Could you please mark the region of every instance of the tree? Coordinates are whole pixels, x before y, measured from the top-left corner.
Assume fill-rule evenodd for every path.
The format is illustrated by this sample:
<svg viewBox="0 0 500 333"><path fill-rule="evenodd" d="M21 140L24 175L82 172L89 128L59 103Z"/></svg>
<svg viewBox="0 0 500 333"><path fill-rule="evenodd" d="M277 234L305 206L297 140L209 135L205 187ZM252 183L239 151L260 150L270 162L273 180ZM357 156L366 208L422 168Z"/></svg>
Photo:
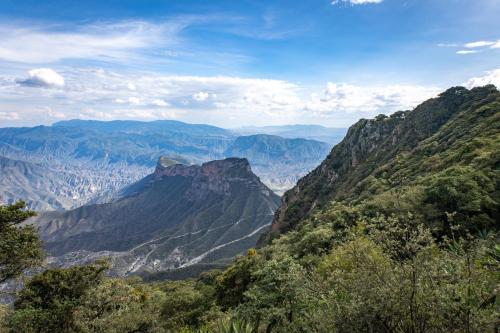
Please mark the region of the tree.
<svg viewBox="0 0 500 333"><path fill-rule="evenodd" d="M253 279L252 273L256 268L259 256L255 250L251 248L248 252L246 256L237 258L231 266L216 278L215 291L217 302L224 310L238 306L243 301L245 292L248 288Z"/></svg>
<svg viewBox="0 0 500 333"><path fill-rule="evenodd" d="M97 286L91 289L82 299L79 306L75 309L75 325L79 331L93 333L113 333L136 332L146 333L147 332L160 332L160 313L165 300L165 294L159 290L155 289L148 285L141 283L139 279L122 279L115 278L111 279L106 279Z"/></svg>
<svg viewBox="0 0 500 333"><path fill-rule="evenodd" d="M266 332L279 331L291 331L291 327L300 325L298 319L302 317L307 308L307 300L309 291L306 288L307 282L305 269L288 256L284 258L270 260L264 263L262 267L253 273L254 281L249 289L245 293L245 297L246 301L238 307L237 311L242 318L249 319L258 326L262 325L266 328Z"/></svg>
<svg viewBox="0 0 500 333"><path fill-rule="evenodd" d="M166 329L174 331L184 327L188 328L196 328L215 319L221 313L215 303L214 288L202 282L198 282L189 280L183 281L175 281L163 283L159 287L166 295L165 300L162 306L161 315L162 320Z"/></svg>
<svg viewBox="0 0 500 333"><path fill-rule="evenodd" d="M20 200L17 203L5 206L0 206L0 284L10 279L18 277L26 269L40 264L43 258L43 253L40 239L34 227L30 226L18 226L28 218L35 215L35 211L25 210L26 204Z"/></svg>
<svg viewBox="0 0 500 333"><path fill-rule="evenodd" d="M66 333L83 331L78 329L77 320L77 311L82 305L87 294L101 283L104 277L104 273L109 267L106 262L101 261L91 265L48 270L31 278L20 292L14 304L14 310L9 323L12 332L28 332L46 333L57 332Z"/></svg>

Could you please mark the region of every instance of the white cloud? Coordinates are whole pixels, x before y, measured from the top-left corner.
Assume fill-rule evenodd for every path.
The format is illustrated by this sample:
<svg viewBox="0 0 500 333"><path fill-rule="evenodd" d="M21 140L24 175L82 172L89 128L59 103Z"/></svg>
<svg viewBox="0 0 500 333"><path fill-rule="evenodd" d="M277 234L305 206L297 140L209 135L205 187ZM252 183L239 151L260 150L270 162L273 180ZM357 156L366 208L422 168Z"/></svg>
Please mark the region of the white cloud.
<svg viewBox="0 0 500 333"><path fill-rule="evenodd" d="M457 47L458 45L459 44L451 43L440 43L436 45L439 47Z"/></svg>
<svg viewBox="0 0 500 333"><path fill-rule="evenodd" d="M57 119L63 119L67 116L62 112L53 110L51 107L44 107L40 109L42 110L41 111L47 114L50 118Z"/></svg>
<svg viewBox="0 0 500 333"><path fill-rule="evenodd" d="M472 54L485 51L489 49L493 49L500 48L500 40L494 41L481 40L481 41L468 42L464 44L448 43L442 43L438 44L438 47L445 47L462 48L466 49L459 50L455 53L463 55Z"/></svg>
<svg viewBox="0 0 500 333"><path fill-rule="evenodd" d="M137 89L135 85L133 83L129 82L127 85L127 88L131 91L136 91Z"/></svg>
<svg viewBox="0 0 500 333"><path fill-rule="evenodd" d="M387 113L399 110L404 110L414 107L426 99L436 96L440 89L420 86L404 85L372 86L361 86L346 84L340 84L328 82L322 98L316 95L312 97L310 102L306 104L306 109L315 112L331 114L331 113L342 112L356 114L368 113L366 114Z"/></svg>
<svg viewBox="0 0 500 333"><path fill-rule="evenodd" d="M22 85L37 87L63 87L65 82L63 77L55 71L49 68L39 68L37 69L33 69L28 72L29 76L26 80L19 80L18 83Z"/></svg>
<svg viewBox="0 0 500 333"><path fill-rule="evenodd" d="M204 101L208 99L209 95L207 92L201 91L199 92L198 92L193 95L193 99L197 101Z"/></svg>
<svg viewBox="0 0 500 333"><path fill-rule="evenodd" d="M160 107L165 107L169 106L169 103L168 103L162 99L154 99L151 103L152 105Z"/></svg>
<svg viewBox="0 0 500 333"><path fill-rule="evenodd" d="M464 85L465 86L469 88L487 85L489 84L493 84L499 88L500 88L500 68L491 71L487 71L483 76L474 77L468 80Z"/></svg>
<svg viewBox="0 0 500 333"><path fill-rule="evenodd" d="M137 105L141 104L141 100L139 98L135 97L130 97L129 96L128 101L131 105Z"/></svg>
<svg viewBox="0 0 500 333"><path fill-rule="evenodd" d="M382 0L333 0L332 3L332 5L336 5L340 3L348 3L352 5L374 4L378 4L384 1Z"/></svg>
<svg viewBox="0 0 500 333"><path fill-rule="evenodd" d="M129 59L135 56L134 51L155 46L167 46L172 44L177 40L176 35L189 24L189 20L179 20L160 24L153 24L141 21L129 21L125 22L92 24L62 29L55 29L49 26L33 26L29 27L17 25L0 24L0 33L2 40L0 47L0 59L13 62L30 63L51 63L67 59L79 59L118 60Z"/></svg>
<svg viewBox="0 0 500 333"><path fill-rule="evenodd" d="M123 98L117 98L113 100L114 103L119 104L124 104L133 105L138 106L136 105L141 105L142 103L141 99L137 97L129 97L125 99Z"/></svg>
<svg viewBox="0 0 500 333"><path fill-rule="evenodd" d="M0 111L0 120L19 120L20 118L18 113L12 112L8 112Z"/></svg>
<svg viewBox="0 0 500 333"><path fill-rule="evenodd" d="M460 50L456 52L457 54L462 55L474 54L480 52L476 50Z"/></svg>
<svg viewBox="0 0 500 333"><path fill-rule="evenodd" d="M220 76L164 76L152 74L122 74L100 69L74 69L64 71L66 83L63 89L44 89L36 91L0 78L0 112L16 112L24 120L32 123L46 123L61 117L61 114L35 111L39 105L46 105L63 113L66 118L123 119L132 119L143 120L173 118L189 122L202 122L228 127L247 125L262 125L292 123L321 123L333 126L348 126L361 117L371 117L380 113L388 113L413 107L426 99L435 95L440 89L411 85L389 85L383 86L359 85L331 82L322 87L309 87L283 80L262 79ZM132 95L127 85L132 81L136 89ZM188 103L195 98L203 103Z"/></svg>
<svg viewBox="0 0 500 333"><path fill-rule="evenodd" d="M487 41L477 41L475 42L471 42L464 44L464 47L467 48L475 48L482 47L491 46L495 44L495 42Z"/></svg>

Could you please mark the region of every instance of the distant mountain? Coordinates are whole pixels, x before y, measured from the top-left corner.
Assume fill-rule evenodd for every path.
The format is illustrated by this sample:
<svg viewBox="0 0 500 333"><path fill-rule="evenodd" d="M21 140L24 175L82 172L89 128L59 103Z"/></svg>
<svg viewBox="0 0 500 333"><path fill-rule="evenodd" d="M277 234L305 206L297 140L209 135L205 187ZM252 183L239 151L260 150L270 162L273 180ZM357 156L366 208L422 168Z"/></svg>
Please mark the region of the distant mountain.
<svg viewBox="0 0 500 333"><path fill-rule="evenodd" d="M70 207L75 203L83 204L82 197L87 197L81 192L92 191L93 187L84 178L74 174L63 172L59 173L32 163L5 158L0 156L0 202L12 202L24 198L29 198L32 202L31 207L36 210L64 209L66 207Z"/></svg>
<svg viewBox="0 0 500 333"><path fill-rule="evenodd" d="M331 145L334 145L340 142L344 137L347 132L347 128L329 128L318 125L284 125L282 126L267 126L259 127L251 126L235 129L234 131L242 135L264 134L275 135L287 138L299 138L310 139L325 142Z"/></svg>
<svg viewBox="0 0 500 333"><path fill-rule="evenodd" d="M75 120L62 121L54 123L53 127L73 127L111 133L117 132L141 134L154 133L162 133L167 134L176 133L188 135L194 137L211 137L218 138L235 136L235 134L228 130L214 126L203 124L192 124L171 120L159 120L150 122L117 120L115 121L105 121L85 120L73 119Z"/></svg>
<svg viewBox="0 0 500 333"><path fill-rule="evenodd" d="M164 155L187 164L197 164L216 159L222 159L228 157L247 157L262 181L279 193L293 186L296 180L317 165L328 152L329 148L325 143L310 141L291 141L278 137L260 137L240 138L234 132L208 125L188 124L171 120L149 122L129 121L113 121L107 122L79 120L57 122L52 126L40 126L29 128L0 128L0 156L37 165L38 170L44 169L48 172L38 172L23 180L17 178L21 173L11 168L4 170L4 187L0 188L0 196L9 202L18 198L26 200L31 208L44 209L64 209L73 208L85 202L101 202L111 198L123 187L137 181L153 171L157 160ZM54 180L54 175L67 179L74 177L74 191L68 191L65 184L58 188L59 180ZM43 195L37 195L39 184L54 184L50 188L53 198ZM296 156L300 151L301 161L295 165ZM254 145L246 144L252 140L256 141Z"/></svg>
<svg viewBox="0 0 500 333"><path fill-rule="evenodd" d="M154 173L130 187L123 197L111 203L89 205L65 212L46 212L29 221L37 226L49 252L52 257L49 261L56 265L68 265L86 262L101 256L108 256L113 260L113 274L124 276L132 274L161 272L198 266L208 267L218 261L229 258L255 245L257 239L270 223L274 212L279 204L279 197L266 187L252 171L246 159L229 158L197 165L174 164L164 159L160 160Z"/></svg>
<svg viewBox="0 0 500 333"><path fill-rule="evenodd" d="M300 139L286 139L278 136L266 135L255 135L238 137L228 148L223 154L228 157L234 156L246 158L251 161L253 170L269 184L273 184L273 189L278 193L282 193L286 190L294 186L298 180L317 165L319 160L325 157L330 148L328 144L312 140Z"/></svg>

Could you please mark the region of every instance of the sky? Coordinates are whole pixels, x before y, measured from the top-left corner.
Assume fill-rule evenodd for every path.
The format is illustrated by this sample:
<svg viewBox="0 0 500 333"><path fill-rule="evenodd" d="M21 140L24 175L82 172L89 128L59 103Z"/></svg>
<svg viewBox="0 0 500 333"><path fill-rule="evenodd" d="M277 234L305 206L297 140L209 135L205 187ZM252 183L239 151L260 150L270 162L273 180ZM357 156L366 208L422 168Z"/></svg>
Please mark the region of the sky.
<svg viewBox="0 0 500 333"><path fill-rule="evenodd" d="M492 83L500 87L500 0L179 0L65 0L1 0L0 5L0 127L48 124L67 119L96 119L101 120L130 119L141 120L172 119L194 123L206 123L228 128L292 124L318 124L331 127L347 127L360 119L412 108L452 86L462 85L468 88Z"/></svg>

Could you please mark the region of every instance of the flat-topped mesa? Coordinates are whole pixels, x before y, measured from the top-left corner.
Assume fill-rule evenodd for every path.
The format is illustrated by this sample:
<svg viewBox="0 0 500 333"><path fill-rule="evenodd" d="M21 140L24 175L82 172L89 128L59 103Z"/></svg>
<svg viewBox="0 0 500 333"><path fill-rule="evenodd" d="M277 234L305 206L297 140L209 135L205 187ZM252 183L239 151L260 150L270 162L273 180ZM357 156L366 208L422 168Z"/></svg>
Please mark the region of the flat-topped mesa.
<svg viewBox="0 0 500 333"><path fill-rule="evenodd" d="M257 179L257 177L252 171L249 162L246 158L228 158L223 160L218 160L212 161L202 164L201 168L201 172L203 175L212 179L223 177L231 179Z"/></svg>
<svg viewBox="0 0 500 333"><path fill-rule="evenodd" d="M258 187L268 191L268 189L261 183L259 178L252 172L250 165L247 159L243 158L229 158L222 160L218 160L207 162L201 165L188 165L176 163L177 162L161 157L158 163L154 175L154 181L159 181L167 177L188 177L192 178L192 189L190 193L207 190L227 194L230 192L231 185L244 183L248 186Z"/></svg>
<svg viewBox="0 0 500 333"><path fill-rule="evenodd" d="M199 171L200 166L196 165L174 164L166 166L158 162L154 174L154 180L158 180L164 177L182 176L185 177L194 177Z"/></svg>

